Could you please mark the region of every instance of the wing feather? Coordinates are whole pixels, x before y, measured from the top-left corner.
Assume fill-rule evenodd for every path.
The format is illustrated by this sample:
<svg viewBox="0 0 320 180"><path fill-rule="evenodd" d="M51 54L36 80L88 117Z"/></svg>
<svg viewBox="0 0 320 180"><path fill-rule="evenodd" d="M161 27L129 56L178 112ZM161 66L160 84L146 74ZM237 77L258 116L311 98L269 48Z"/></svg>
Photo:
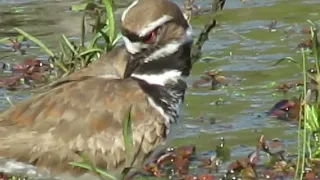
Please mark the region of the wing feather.
<svg viewBox="0 0 320 180"><path fill-rule="evenodd" d="M156 145L163 142L166 129L162 116L149 103L147 95L141 90L137 82L131 79L107 79L92 77L81 81L70 82L61 86L57 87L46 93L36 95L1 114L0 119L0 156L4 157L13 158L19 161L27 162L42 167L48 168L55 173L67 171L72 171L76 173L83 172L76 168L72 168L68 163L72 161L81 161L78 152L82 152L88 155L91 160L97 165L103 168L114 169L120 168L125 160L124 146L122 132L122 123L132 104L132 120L133 136L136 152L140 147L141 151L138 155L143 161L146 154L150 153Z"/></svg>

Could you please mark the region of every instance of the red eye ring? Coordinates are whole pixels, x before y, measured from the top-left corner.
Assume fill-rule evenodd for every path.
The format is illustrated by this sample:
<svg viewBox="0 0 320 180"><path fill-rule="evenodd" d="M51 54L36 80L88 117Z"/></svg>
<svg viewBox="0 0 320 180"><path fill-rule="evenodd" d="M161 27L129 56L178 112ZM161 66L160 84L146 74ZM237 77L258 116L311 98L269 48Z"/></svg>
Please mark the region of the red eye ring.
<svg viewBox="0 0 320 180"><path fill-rule="evenodd" d="M154 30L150 33L143 37L141 37L141 41L148 44L153 43L155 39L156 35L157 29Z"/></svg>

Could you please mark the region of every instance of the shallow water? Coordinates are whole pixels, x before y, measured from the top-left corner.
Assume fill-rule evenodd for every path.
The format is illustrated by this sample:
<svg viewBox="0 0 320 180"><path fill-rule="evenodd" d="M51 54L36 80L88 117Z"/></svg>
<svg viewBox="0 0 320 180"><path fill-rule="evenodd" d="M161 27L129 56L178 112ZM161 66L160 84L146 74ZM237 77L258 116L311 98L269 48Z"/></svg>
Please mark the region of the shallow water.
<svg viewBox="0 0 320 180"><path fill-rule="evenodd" d="M227 0L225 10L218 16L219 26L210 35L210 39L203 48L204 55L215 56L216 60L204 60L195 64L189 82L190 87L187 94L183 115L183 119L177 130L177 136L173 143L174 145L193 144L197 146L198 152L206 152L210 155L214 155L213 150L217 143L217 139L222 136L226 138L228 143L232 148L232 157L236 158L247 154L255 148L255 144L260 135L264 134L267 139L278 138L285 140L285 144L293 151L296 144L296 128L285 123L266 116L264 112L274 105L278 100L292 97L293 93L283 95L267 85L273 82L281 82L294 79L299 79L300 70L291 64L284 64L277 66L272 66L278 59L289 56L299 59L300 55L296 53L296 47L303 40L307 40L309 36L299 33L289 34L284 32L290 29L299 30L308 26L306 19L316 20L320 19L320 2L316 0L253 0L243 3L238 0ZM67 35L77 37L80 32L80 22L81 14L76 12L69 12L68 7L77 1L66 0L62 1L0 0L0 38L14 34L13 27L19 27L45 41L50 47L55 48L57 40L62 33ZM199 79L203 72L220 68L224 75L233 76L241 80L240 82L214 91L207 87L201 88L192 88L191 84L195 80ZM10 106L4 97L9 96L14 102L26 98L28 94L0 90L0 109ZM192 23L196 33L198 32L209 18L208 14L193 18ZM271 32L266 28L273 20L277 20L277 32ZM39 56L43 55L38 49L34 48L27 55ZM18 55L3 59L5 61L18 61L23 58ZM219 107L214 103L221 98L227 102ZM0 47L0 56L8 54L6 49ZM217 123L211 124L207 120L214 117ZM208 1L198 0L199 5L205 5ZM182 6L182 0L175 0ZM200 117L206 120L200 123ZM117 15L122 12L119 8Z"/></svg>

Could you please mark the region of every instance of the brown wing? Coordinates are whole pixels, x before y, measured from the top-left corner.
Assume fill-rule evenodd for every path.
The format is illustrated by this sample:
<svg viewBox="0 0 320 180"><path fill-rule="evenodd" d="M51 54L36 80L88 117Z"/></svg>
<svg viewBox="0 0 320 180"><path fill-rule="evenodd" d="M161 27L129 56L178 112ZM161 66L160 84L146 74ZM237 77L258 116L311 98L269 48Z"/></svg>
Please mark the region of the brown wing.
<svg viewBox="0 0 320 180"><path fill-rule="evenodd" d="M115 47L112 51L102 55L99 59L92 63L87 67L73 73L57 80L41 88L40 87L40 91L44 91L46 89L50 89L60 85L63 84L67 83L71 81L75 81L80 80L84 77L89 76L108 76L111 78L122 78L127 64L127 60L129 59L129 55L124 45L123 45Z"/></svg>
<svg viewBox="0 0 320 180"><path fill-rule="evenodd" d="M150 105L145 94L140 88L136 81L129 79L105 79L93 77L81 81L71 82L56 88L44 94L38 94L8 110L0 116L0 156L13 158L19 161L27 162L42 167L48 168L55 173L60 173L65 171L78 172L79 169L73 169L68 163L74 161L82 161L76 152L82 152L88 155L91 160L98 166L109 169L118 168L122 165L125 159L123 138L122 133L122 123L132 104L133 137L136 149L141 148L139 156L143 157L152 150L155 146L163 141L163 136L165 133L165 126L161 115L153 108ZM143 138L143 145L139 145Z"/></svg>

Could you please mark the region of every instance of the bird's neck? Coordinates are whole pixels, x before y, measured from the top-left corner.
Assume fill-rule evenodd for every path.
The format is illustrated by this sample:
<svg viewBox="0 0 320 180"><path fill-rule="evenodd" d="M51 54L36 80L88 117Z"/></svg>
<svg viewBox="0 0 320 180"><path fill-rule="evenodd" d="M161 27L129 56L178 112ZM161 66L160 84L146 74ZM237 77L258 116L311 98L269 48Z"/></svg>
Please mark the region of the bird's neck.
<svg viewBox="0 0 320 180"><path fill-rule="evenodd" d="M180 79L176 81L168 83L164 85L155 84L151 84L146 81L138 79L136 79L139 83L139 85L141 88L148 96L149 103L156 109L160 112L161 115L165 118L165 122L169 129L170 124L172 123L176 123L179 117L180 111L180 107L184 101L184 97L187 86L186 82Z"/></svg>
<svg viewBox="0 0 320 180"><path fill-rule="evenodd" d="M160 112L164 118L168 128L168 130L171 123L175 123L178 119L180 111L180 107L184 99L184 97L187 86L185 79L189 74L191 69L191 61L190 56L191 44L186 44L177 48L176 51L170 54L168 53L164 56L158 56L157 59L145 58L149 61L143 61L135 70L132 74L130 78L136 79L143 90L148 96L149 101L152 106Z"/></svg>
<svg viewBox="0 0 320 180"><path fill-rule="evenodd" d="M191 44L170 44L163 47L143 58L140 62L138 66L131 75L131 77L142 80L151 85L155 85L164 86L167 84L175 84L178 80L182 80L190 74L191 66L191 57L190 59Z"/></svg>

